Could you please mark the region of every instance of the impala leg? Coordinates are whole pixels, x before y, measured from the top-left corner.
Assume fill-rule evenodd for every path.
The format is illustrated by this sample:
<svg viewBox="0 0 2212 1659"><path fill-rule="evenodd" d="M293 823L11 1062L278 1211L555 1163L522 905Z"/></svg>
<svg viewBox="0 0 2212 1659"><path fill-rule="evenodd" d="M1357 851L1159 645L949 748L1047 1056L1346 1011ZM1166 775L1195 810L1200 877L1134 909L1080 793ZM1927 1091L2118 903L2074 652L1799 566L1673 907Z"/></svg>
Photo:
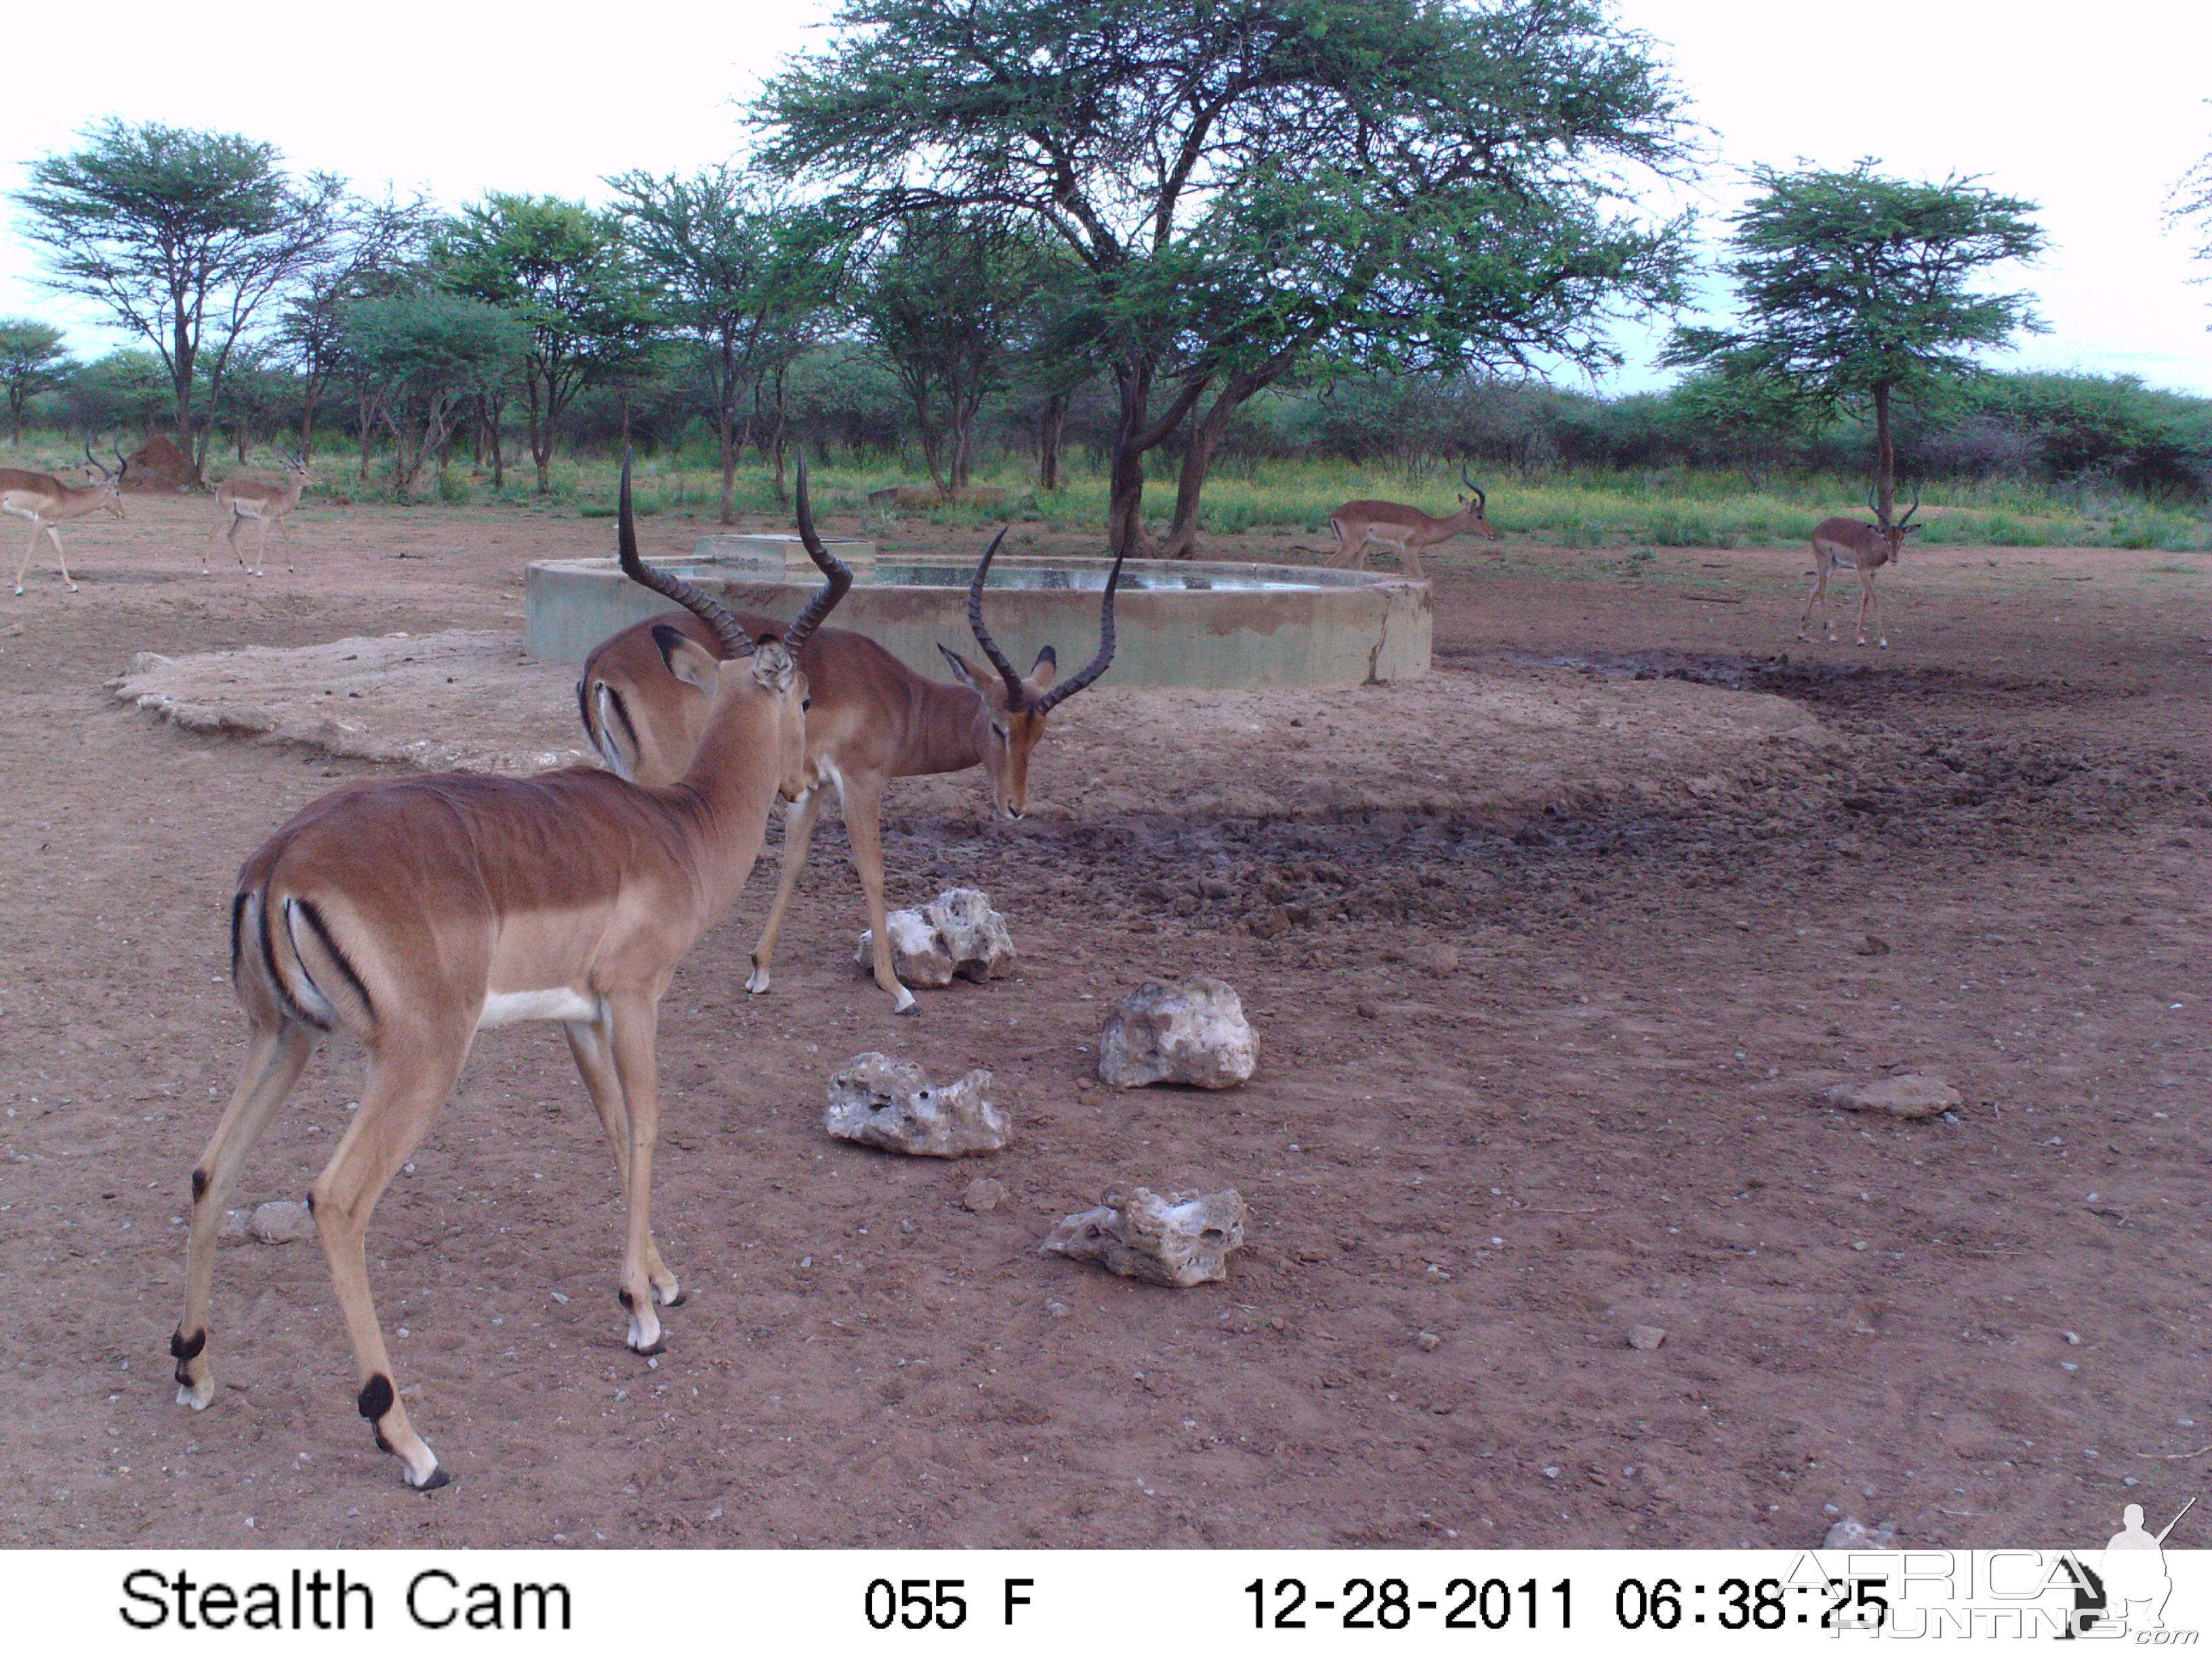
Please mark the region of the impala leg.
<svg viewBox="0 0 2212 1659"><path fill-rule="evenodd" d="M46 528L46 534L54 545L62 578L68 589L72 592L79 591L78 586L70 577L67 568L65 550L57 527L49 524Z"/></svg>
<svg viewBox="0 0 2212 1659"><path fill-rule="evenodd" d="M647 1260L653 1253L650 1224L651 1182L659 1121L656 1063L657 1006L644 997L634 996L610 1007L612 1057L621 1097L627 1111L629 1154L623 1172L627 1213L625 1245L618 1297L629 1315L628 1344L635 1352L650 1357L666 1348Z"/></svg>
<svg viewBox="0 0 2212 1659"><path fill-rule="evenodd" d="M187 1244L186 1284L183 1314L170 1346L176 1364L177 1402L198 1411L210 1403L214 1390L210 1364L205 1352L217 1235L236 1174L276 1109L288 1097L320 1040L320 1033L299 1021L283 1019L253 1030L237 1088L191 1174L192 1201Z"/></svg>
<svg viewBox="0 0 2212 1659"><path fill-rule="evenodd" d="M256 555L256 568L250 574L258 576L265 575L266 550L266 540L270 521L264 514L257 519L258 529Z"/></svg>
<svg viewBox="0 0 2212 1659"><path fill-rule="evenodd" d="M1875 615L1877 641L1880 648L1887 649L1886 624L1882 605L1875 580L1875 571L1870 568L1862 573L1863 591L1859 644L1865 644L1864 617L1867 608L1870 604Z"/></svg>
<svg viewBox="0 0 2212 1659"><path fill-rule="evenodd" d="M1364 565L1364 540L1354 541L1340 529L1338 532L1340 544L1335 554L1328 560L1325 568L1355 568Z"/></svg>
<svg viewBox="0 0 2212 1659"><path fill-rule="evenodd" d="M627 1193L630 1148L629 1116L614 1062L610 1024L604 1016L598 1021L563 1022L563 1031L580 1075L613 1151L619 1181ZM654 1300L663 1306L679 1306L684 1298L676 1276L665 1265L649 1231L646 1247L646 1267Z"/></svg>
<svg viewBox="0 0 2212 1659"><path fill-rule="evenodd" d="M447 1484L450 1477L412 1426L400 1399L391 1359L376 1315L365 1261L365 1231L378 1200L424 1134L453 1085L470 1046L465 1032L411 1031L384 1042L371 1059L361 1108L311 1191L311 1203L362 1381L356 1404L362 1416L370 1421L379 1447L402 1458L407 1485L425 1492Z"/></svg>
<svg viewBox="0 0 2212 1659"><path fill-rule="evenodd" d="M1426 580L1419 550L1408 542L1401 546L1401 553L1407 574L1412 580Z"/></svg>
<svg viewBox="0 0 2212 1659"><path fill-rule="evenodd" d="M1823 629L1831 642L1834 640L1827 608L1827 585L1828 566L1816 553L1816 571L1814 588L1810 592L1801 616L1798 637L1801 641L1811 642L1806 629L1816 601L1820 606Z"/></svg>
<svg viewBox="0 0 2212 1659"><path fill-rule="evenodd" d="M840 782L841 801L852 854L862 884L871 930L873 975L878 985L893 998L893 1012L903 1015L919 1014L919 1005L910 990L897 979L893 967L884 896L884 875L880 822L881 787Z"/></svg>
<svg viewBox="0 0 2212 1659"><path fill-rule="evenodd" d="M228 530L228 540L242 573L250 574L253 574L244 557L238 534L245 521L244 515L234 514Z"/></svg>
<svg viewBox="0 0 2212 1659"><path fill-rule="evenodd" d="M809 855L825 791L818 784L787 805L779 885L751 957L751 971L746 986L750 994L763 994L770 990L772 957L786 912L796 890Z"/></svg>
<svg viewBox="0 0 2212 1659"><path fill-rule="evenodd" d="M25 592L24 580L34 549L41 533L41 525L33 517L31 531L17 574L14 592L16 596L21 596Z"/></svg>

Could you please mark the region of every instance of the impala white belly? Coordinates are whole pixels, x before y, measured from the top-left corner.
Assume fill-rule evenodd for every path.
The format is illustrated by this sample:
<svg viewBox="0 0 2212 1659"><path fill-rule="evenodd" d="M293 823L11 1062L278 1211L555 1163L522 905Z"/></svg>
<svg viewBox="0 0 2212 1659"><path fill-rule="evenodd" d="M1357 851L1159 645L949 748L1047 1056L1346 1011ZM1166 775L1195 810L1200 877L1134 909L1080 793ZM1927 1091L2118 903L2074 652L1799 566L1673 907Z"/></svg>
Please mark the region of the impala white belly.
<svg viewBox="0 0 2212 1659"><path fill-rule="evenodd" d="M600 1017L600 1000L582 994L565 987L557 989L487 994L476 1025L478 1030L529 1021L592 1021Z"/></svg>

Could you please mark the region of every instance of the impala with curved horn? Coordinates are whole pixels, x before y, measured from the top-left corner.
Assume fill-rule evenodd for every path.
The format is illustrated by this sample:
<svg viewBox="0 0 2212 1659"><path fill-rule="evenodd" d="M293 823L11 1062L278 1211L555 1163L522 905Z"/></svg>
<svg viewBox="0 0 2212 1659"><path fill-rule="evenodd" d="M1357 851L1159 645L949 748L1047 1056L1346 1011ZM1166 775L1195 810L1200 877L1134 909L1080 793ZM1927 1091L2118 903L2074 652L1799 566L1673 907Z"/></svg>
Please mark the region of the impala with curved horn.
<svg viewBox="0 0 2212 1659"><path fill-rule="evenodd" d="M1816 601L1820 607L1823 629L1829 643L1837 641L1828 609L1828 584L1832 570L1854 569L1862 583L1856 644L1866 645L1866 618L1870 604L1875 614L1878 645L1887 648L1882 610L1874 580L1875 572L1887 563L1899 563L1905 537L1924 527L1909 523L1920 503L1919 485L1915 482L1913 504L1893 526L1869 493L1869 506L1878 521L1873 525L1839 516L1823 520L1814 531L1811 538L1815 561L1814 585L1801 616L1798 640L1809 642L1806 629Z"/></svg>
<svg viewBox="0 0 2212 1659"><path fill-rule="evenodd" d="M217 524L215 534L226 534L242 569L252 576L264 574L261 569L248 566L238 543L239 532L249 520L258 526L255 567L264 562L266 537L270 524L276 523L289 548L290 533L284 520L299 504L305 488L317 482L305 458L295 453L287 458L283 468L287 482L281 485L243 478L228 478L215 490L216 504L226 517ZM204 548L204 574L210 574L206 553Z"/></svg>
<svg viewBox="0 0 2212 1659"><path fill-rule="evenodd" d="M842 563L817 551L826 584L783 635L749 639L736 619L692 586L643 564L637 554L625 460L617 532L623 568L633 579L688 607L716 640L714 652L666 628L656 641L669 672L698 689L708 702L704 742L672 788L647 788L592 767L515 780L459 774L374 782L324 797L285 823L244 863L231 913L232 979L251 1031L238 1088L193 1172L184 1315L172 1342L180 1404L204 1408L215 1393L206 1347L217 1228L239 1167L328 1031L342 1026L362 1040L369 1059L359 1108L309 1195L359 1372L358 1410L419 1490L444 1485L448 1475L410 1422L372 1301L363 1243L371 1212L451 1092L477 1030L525 1020L557 1020L613 1150L627 1212L619 1298L628 1310L627 1345L642 1355L664 1347L658 1309L682 1299L650 1230L651 1179L659 1118L655 1054L659 1004L682 957L738 896L763 843L770 805L805 788L805 678L793 659L851 580Z"/></svg>
<svg viewBox="0 0 2212 1659"><path fill-rule="evenodd" d="M1469 493L1458 495L1459 512L1441 519L1405 504L1369 500L1348 501L1328 520L1340 545L1327 563L1328 568L1363 568L1370 544L1397 551L1411 580L1426 580L1419 554L1468 530L1495 541L1502 533L1486 519L1486 495L1462 466L1462 480Z"/></svg>
<svg viewBox="0 0 2212 1659"><path fill-rule="evenodd" d="M808 856L826 782L837 792L872 928L873 977L901 1014L918 1012L917 1001L894 971L886 925L880 811L884 790L891 778L985 769L1000 811L1017 819L1026 811L1029 765L1052 709L1103 675L1114 654L1114 599L1122 563L1117 557L1104 587L1097 654L1079 674L1056 684L1056 653L1047 645L1024 677L994 641L982 621L982 592L989 568L1005 535L1002 530L980 561L968 592L969 625L996 677L940 643L957 684L948 684L918 675L866 635L836 629L821 629L800 659L813 696L806 722L810 789L787 807L781 880L753 957L748 990L757 994L770 990L774 946ZM695 622L673 617L635 625L605 641L587 658L578 688L581 716L592 743L611 770L647 783L673 776L700 744L705 706L696 693L669 672L651 644L653 628L671 625L708 644ZM810 550L819 544L802 502L799 529ZM773 627L772 618L740 612L748 628Z"/></svg>
<svg viewBox="0 0 2212 1659"><path fill-rule="evenodd" d="M41 534L52 541L64 583L71 592L80 591L67 569L65 554L57 526L104 509L120 520L126 516L118 495L129 463L117 450L118 469L112 473L92 456L88 442L85 447L87 467L99 476L88 484L70 484L49 474L0 467L0 511L30 521L32 528L18 571L14 592L22 596L28 564Z"/></svg>

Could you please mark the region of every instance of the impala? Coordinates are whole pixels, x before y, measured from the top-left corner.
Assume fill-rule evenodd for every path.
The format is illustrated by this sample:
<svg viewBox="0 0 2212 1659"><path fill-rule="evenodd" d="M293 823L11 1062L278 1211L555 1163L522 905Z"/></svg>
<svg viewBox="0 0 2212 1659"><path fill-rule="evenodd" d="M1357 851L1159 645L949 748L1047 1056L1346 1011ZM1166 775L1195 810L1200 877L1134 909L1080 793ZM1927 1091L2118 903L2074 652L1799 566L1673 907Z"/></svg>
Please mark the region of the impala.
<svg viewBox="0 0 2212 1659"><path fill-rule="evenodd" d="M1866 615L1870 603L1875 613L1878 645L1887 649L1886 629L1874 579L1875 571L1885 564L1899 562L1905 537L1924 527L1909 523L1920 503L1919 489L1916 483L1913 504L1893 526L1869 495L1869 508L1875 514L1875 525L1842 517L1827 518L1813 531L1811 539L1815 559L1815 580L1800 619L1799 641L1810 641L1806 628L1816 601L1820 607L1824 631L1829 642L1837 641L1828 610L1827 592L1831 572L1843 568L1857 571L1862 584L1856 644L1866 645Z"/></svg>
<svg viewBox="0 0 2212 1659"><path fill-rule="evenodd" d="M239 1085L190 1181L193 1195L183 1317L172 1342L180 1404L203 1409L215 1392L205 1345L216 1234L234 1176L324 1036L340 1025L362 1040L369 1059L360 1107L309 1196L362 1381L356 1401L380 1446L403 1459L407 1484L428 1491L449 1478L402 1406L369 1289L363 1238L374 1206L435 1118L479 1029L529 1019L557 1020L613 1150L628 1215L618 1297L629 1311L628 1346L644 1355L665 1346L657 1307L681 1301L650 1230L651 1177L659 1116L655 1060L658 1005L682 957L735 899L762 845L771 802L804 787L805 682L793 659L851 579L809 532L807 547L828 580L783 636L748 640L736 620L691 586L645 565L637 554L625 464L618 526L620 561L631 578L684 605L714 630L714 652L669 629L658 640L668 668L708 698L703 742L674 787L648 789L596 769L571 769L520 781L455 774L371 783L329 795L296 814L244 863L231 913L232 976L251 1033Z"/></svg>
<svg viewBox="0 0 2212 1659"><path fill-rule="evenodd" d="M239 532L248 520L258 524L256 564L264 561L267 530L275 522L289 545L289 535L283 520L299 504L304 488L317 482L303 456L295 455L288 459L283 468L288 482L281 485L243 478L231 478L218 486L215 493L216 505L225 517L217 523L216 534L227 532L229 544L240 565L249 574L260 575L264 572L247 566L238 542ZM204 574L210 574L204 549Z"/></svg>
<svg viewBox="0 0 2212 1659"><path fill-rule="evenodd" d="M982 619L982 588L1003 530L980 561L967 596L969 624L997 678L940 644L957 683L951 685L916 674L877 642L858 633L827 629L813 636L801 659L813 696L807 719L808 788L787 807L780 884L753 956L748 990L758 995L770 990L772 957L783 918L805 865L826 783L836 791L866 904L875 980L902 1015L919 1012L914 994L896 977L886 927L880 811L884 791L890 778L984 768L999 811L1016 820L1026 811L1028 769L1051 709L1100 678L1114 653L1113 603L1121 564L1116 558L1102 599L1100 647L1089 666L1056 684L1056 654L1049 645L1040 651L1027 678L1021 675L988 632ZM682 769L701 742L706 707L697 692L670 673L653 644L654 629L672 624L711 650L714 647L696 622L678 616L633 626L599 646L586 660L577 690L589 739L611 770L641 782L664 781ZM747 628L773 627L773 619L740 612Z"/></svg>
<svg viewBox="0 0 2212 1659"><path fill-rule="evenodd" d="M128 465L118 452L118 469L112 473L92 457L88 444L86 448L87 467L100 475L92 483L72 485L48 474L13 469L0 469L0 511L29 520L33 527L15 580L15 595L22 596L28 564L41 534L52 540L64 582L72 593L79 589L67 570L65 552L56 526L104 509L120 520L125 516L118 495Z"/></svg>
<svg viewBox="0 0 2212 1659"><path fill-rule="evenodd" d="M1502 533L1486 519L1486 495L1462 467L1462 479L1470 494L1459 495L1460 511L1447 517L1435 517L1408 505L1364 499L1346 502L1330 518L1330 527L1339 538L1338 549L1328 562L1329 568L1364 568L1366 547L1371 544L1395 550L1403 560L1407 575L1415 580L1426 580L1419 553L1470 530L1494 541Z"/></svg>

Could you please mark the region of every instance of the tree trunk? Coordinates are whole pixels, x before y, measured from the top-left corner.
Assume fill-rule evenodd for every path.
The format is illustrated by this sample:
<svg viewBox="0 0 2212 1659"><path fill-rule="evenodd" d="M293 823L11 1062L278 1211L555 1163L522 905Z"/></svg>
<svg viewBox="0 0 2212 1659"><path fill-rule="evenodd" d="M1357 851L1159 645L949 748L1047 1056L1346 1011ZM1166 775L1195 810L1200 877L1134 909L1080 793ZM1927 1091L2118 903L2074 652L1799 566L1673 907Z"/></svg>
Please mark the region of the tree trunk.
<svg viewBox="0 0 2212 1659"><path fill-rule="evenodd" d="M1182 465L1175 515L1161 556L1188 559L1196 550L1196 524L1201 495L1214 452L1238 409L1273 379L1239 375L1232 377L1205 414L1193 423Z"/></svg>
<svg viewBox="0 0 2212 1659"><path fill-rule="evenodd" d="M493 462L493 480L495 490L503 490L504 480L503 428L504 395L494 394L487 398L487 417Z"/></svg>
<svg viewBox="0 0 2212 1659"><path fill-rule="evenodd" d="M1143 456L1172 434L1210 384L1211 375L1200 374L1186 380L1170 405L1149 427L1146 423L1154 367L1148 362L1120 364L1115 371L1121 394L1121 410L1116 427L1110 475L1107 527L1109 551L1118 556L1156 557L1158 550L1145 532L1142 514Z"/></svg>
<svg viewBox="0 0 2212 1659"><path fill-rule="evenodd" d="M1068 397L1056 393L1047 398L1038 420L1039 489L1056 493L1062 488L1060 472L1060 453L1068 405Z"/></svg>
<svg viewBox="0 0 2212 1659"><path fill-rule="evenodd" d="M550 495L550 416L541 419L538 383L534 376L530 379L527 387L528 404L527 428L528 441L536 471L538 495Z"/></svg>
<svg viewBox="0 0 2212 1659"><path fill-rule="evenodd" d="M720 471L719 522L726 526L734 525L734 473L738 459L737 435L732 411L726 400L717 410Z"/></svg>
<svg viewBox="0 0 2212 1659"><path fill-rule="evenodd" d="M1877 432L1877 513L1883 526L1893 522L1894 457L1889 406L1891 387L1887 381L1878 381L1873 390Z"/></svg>

